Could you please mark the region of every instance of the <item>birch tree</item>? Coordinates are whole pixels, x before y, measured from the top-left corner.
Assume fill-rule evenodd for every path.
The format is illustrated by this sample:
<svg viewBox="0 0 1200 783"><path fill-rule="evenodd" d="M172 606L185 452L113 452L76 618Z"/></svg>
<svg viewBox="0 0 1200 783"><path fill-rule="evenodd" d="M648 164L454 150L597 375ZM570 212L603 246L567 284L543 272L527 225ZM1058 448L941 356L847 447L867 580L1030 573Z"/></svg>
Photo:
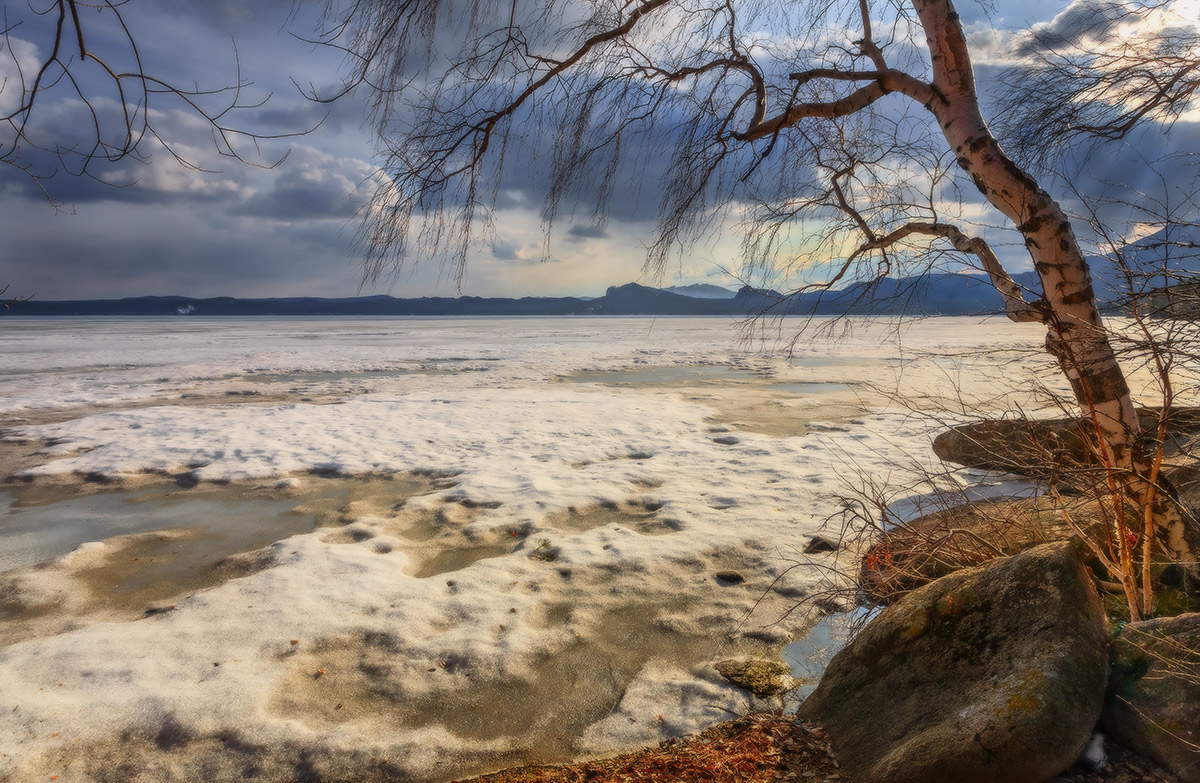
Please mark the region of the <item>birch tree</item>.
<svg viewBox="0 0 1200 783"><path fill-rule="evenodd" d="M545 176L543 216L551 228L561 209L586 197L601 221L610 209L622 164L646 148L671 151L647 264L660 266L734 210L746 216L748 259L804 259L813 235L836 260L815 287L878 278L949 252L982 269L1003 297L1008 318L1045 325L1045 348L1057 361L1089 422L1122 518L1119 547L1123 563L1152 548L1156 559L1182 563L1196 573L1200 538L1195 523L1174 504L1143 454L1133 400L1100 313L1080 242L1062 205L1006 153L984 118L964 27L951 0L825 2L803 0L773 8L741 0L519 0L454 9L437 0L363 0L329 5L330 42L347 50L353 74L346 88L371 88L388 179L368 211L363 236L372 273L382 275L415 257L437 254L463 268L473 242L490 229L491 217L514 165ZM957 179L971 184L1020 236L1041 285L1022 291L985 238L953 219L945 197ZM1183 80L1114 123L1135 122L1183 107L1194 72L1184 68ZM1135 568L1119 573L1133 604L1145 611ZM1106 101L1104 64L1093 62L1091 96ZM1155 14L1171 4L1158 2L1129 10Z"/></svg>

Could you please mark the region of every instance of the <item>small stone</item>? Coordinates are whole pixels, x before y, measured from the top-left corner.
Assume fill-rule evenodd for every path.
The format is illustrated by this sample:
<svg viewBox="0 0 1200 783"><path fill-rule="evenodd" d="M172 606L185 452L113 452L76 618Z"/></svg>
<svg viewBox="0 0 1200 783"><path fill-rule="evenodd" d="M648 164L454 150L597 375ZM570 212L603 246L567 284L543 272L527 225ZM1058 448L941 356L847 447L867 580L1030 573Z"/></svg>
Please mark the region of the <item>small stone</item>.
<svg viewBox="0 0 1200 783"><path fill-rule="evenodd" d="M784 662L759 659L732 659L715 663L715 669L729 682L750 692L757 697L763 698L777 694L786 689L789 684L790 669Z"/></svg>
<svg viewBox="0 0 1200 783"><path fill-rule="evenodd" d="M840 548L840 541L831 537L820 535L816 535L811 537L803 550L805 554L830 553L837 552Z"/></svg>
<svg viewBox="0 0 1200 783"><path fill-rule="evenodd" d="M745 578L740 572L731 570L722 571L716 572L714 576L719 581L730 584L741 584L745 582Z"/></svg>

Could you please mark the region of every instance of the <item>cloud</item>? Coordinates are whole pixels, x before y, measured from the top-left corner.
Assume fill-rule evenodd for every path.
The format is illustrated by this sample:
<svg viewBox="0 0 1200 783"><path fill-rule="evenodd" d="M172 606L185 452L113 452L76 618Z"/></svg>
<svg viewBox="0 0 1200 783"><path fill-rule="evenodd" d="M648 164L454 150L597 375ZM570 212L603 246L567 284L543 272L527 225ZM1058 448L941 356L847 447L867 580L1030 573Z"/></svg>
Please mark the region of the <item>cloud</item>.
<svg viewBox="0 0 1200 783"><path fill-rule="evenodd" d="M136 185L119 189L61 175L51 182L59 196L80 206L77 218L58 218L31 185L9 172L0 185L10 235L0 256L0 282L46 298L161 293L261 295L354 293L361 280L348 224L377 170L368 160L374 142L363 128L365 94L327 107L304 102L289 79L327 91L336 88L340 54L295 40L289 33L310 34L317 14L310 5L292 17L293 0L166 0L124 7L148 62L166 79L207 87L233 83L239 74L255 83L242 97L250 103L274 93L272 101L232 119L241 128L270 134L305 129L330 110L331 117L311 136L265 143L265 163L292 147L292 156L275 171L247 167L215 155L208 126L175 107L160 102L156 122L177 150L219 174L181 168L160 149L149 166L127 162L98 169L98 174ZM472 247L464 291L478 295L599 294L609 285L645 278L643 264L657 209L670 187L675 138L691 128L678 106L657 116L655 127L623 137L605 224L597 224L594 215L608 168L598 155L561 194L550 249L544 242L546 194L557 144L571 144L547 115L513 118L504 171L484 184L497 192L493 239ZM664 279L696 281L736 265L740 252L736 210L724 224L714 197L712 237L685 252L664 273ZM454 293L452 276L434 259L398 274L395 294ZM1016 32L995 33L977 26L972 41L982 87L995 71L985 64L1012 61ZM1077 2L1043 27L1063 40L1112 29L1109 20L1089 21L1085 10L1102 2ZM58 100L43 103L45 130L69 138L87 118L77 107ZM781 182L804 176L781 144L761 169ZM755 55L768 70L792 65L776 59L786 40L765 28ZM1005 0L1004 19L1047 18L1044 0ZM1098 176L1143 182L1146 168L1125 160L1108 162ZM966 204L946 216L986 222L978 194L967 188L961 195ZM1196 130L1182 122L1173 131L1180 149L1195 148ZM966 4L965 13L978 23L978 4ZM1015 262L1027 255L1019 243L1012 246ZM45 156L37 160L53 170L58 161ZM887 50L899 58L903 43ZM880 108L902 105L899 97ZM762 184L772 198L769 176Z"/></svg>
<svg viewBox="0 0 1200 783"><path fill-rule="evenodd" d="M606 226L602 225L587 225L573 224L567 232L570 236L582 239L603 239L613 236Z"/></svg>
<svg viewBox="0 0 1200 783"><path fill-rule="evenodd" d="M360 186L375 170L370 164L357 159L337 158L313 147L306 146L294 149L288 160L280 166L270 189L257 192L231 210L234 214L285 221L334 218L343 219L353 216L365 200L366 194Z"/></svg>
<svg viewBox="0 0 1200 783"><path fill-rule="evenodd" d="M496 197L495 210L516 209L521 209L530 207L529 193L519 190L505 189L498 192Z"/></svg>
<svg viewBox="0 0 1200 783"><path fill-rule="evenodd" d="M502 260L517 260L522 257L520 253L521 249L518 245L508 242L495 242L492 247L492 253L495 258Z"/></svg>
<svg viewBox="0 0 1200 783"><path fill-rule="evenodd" d="M32 42L21 39L10 33L8 37L0 44L0 115L7 115L19 107L24 96L22 89L23 84L22 79L28 79L37 72L40 62L38 55L38 47Z"/></svg>
<svg viewBox="0 0 1200 783"><path fill-rule="evenodd" d="M0 255L0 279L11 285L10 290L44 299L117 297L149 294L207 296L355 295L362 277L346 238L339 236L340 226L326 221L293 230L289 224L229 220L220 204L194 204L184 211L169 203L149 204L106 202L91 204L74 215L55 215L44 206L3 198L0 205L8 217L4 253Z"/></svg>
<svg viewBox="0 0 1200 783"><path fill-rule="evenodd" d="M295 0L256 0L252 3L241 0L159 0L159 5L172 15L185 14L192 24L198 23L224 33L244 32L249 28L283 24L295 17L298 9Z"/></svg>
<svg viewBox="0 0 1200 783"><path fill-rule="evenodd" d="M1112 36L1123 22L1128 20L1129 14L1122 4L1108 0L1076 0L1048 23L1034 26L1028 35L1022 37L1015 50L1017 57L1028 57L1045 52L1080 46L1087 40L1103 40Z"/></svg>
<svg viewBox="0 0 1200 783"><path fill-rule="evenodd" d="M36 169L44 178L37 181L27 176L16 176L12 171L0 182L7 193L20 196L39 205L46 205L46 192L55 202L65 205L68 209L83 205L105 202L132 204L179 204L213 202L227 203L241 201L245 192L244 186L234 178L218 173L210 173L183 168L173 161L157 160L151 163L127 162L123 166L97 165L92 167L93 176L72 176L53 155L40 154L34 157Z"/></svg>

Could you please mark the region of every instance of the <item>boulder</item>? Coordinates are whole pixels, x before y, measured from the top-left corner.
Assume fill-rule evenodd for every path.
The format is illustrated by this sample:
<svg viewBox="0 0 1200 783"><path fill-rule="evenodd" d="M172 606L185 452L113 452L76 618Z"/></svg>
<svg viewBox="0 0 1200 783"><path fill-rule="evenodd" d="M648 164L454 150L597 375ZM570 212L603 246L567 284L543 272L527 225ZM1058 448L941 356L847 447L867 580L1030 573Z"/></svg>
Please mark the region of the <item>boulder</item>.
<svg viewBox="0 0 1200 783"><path fill-rule="evenodd" d="M958 426L940 434L933 440L933 451L942 460L967 467L1045 477L1066 465L1078 466L1090 462L1084 421L1080 419L1060 419L1038 420L1015 418L983 421Z"/></svg>
<svg viewBox="0 0 1200 783"><path fill-rule="evenodd" d="M1119 741L1139 753L1157 761L1177 776L1182 783L1200 783L1200 612L1127 624L1114 647L1113 682L1104 720L1109 732Z"/></svg>
<svg viewBox="0 0 1200 783"><path fill-rule="evenodd" d="M933 442L933 450L940 459L967 467L1020 474L1043 480L1054 479L1067 488L1083 489L1096 484L1103 477L1090 445L1092 426L1086 418L1029 419L1015 418L981 421L952 428L938 435ZM1172 437L1200 433L1200 408L1174 408L1168 418L1168 432ZM1157 429L1159 409L1143 408L1138 411L1143 430L1149 434Z"/></svg>
<svg viewBox="0 0 1200 783"><path fill-rule="evenodd" d="M873 603L890 603L909 591L955 571L983 564L998 557L1009 556L1040 544L1071 539L1076 534L1064 518L1064 510L1080 529L1093 535L1102 535L1105 526L1097 501L1078 497L1064 497L1061 504L1048 496L1020 498L997 498L969 502L919 517L887 531L867 550L860 563L859 584L863 596Z"/></svg>
<svg viewBox="0 0 1200 783"><path fill-rule="evenodd" d="M716 663L715 668L727 681L750 692L756 697L763 698L778 694L790 685L790 667L781 661L775 661L760 659L731 659Z"/></svg>
<svg viewBox="0 0 1200 783"><path fill-rule="evenodd" d="M799 718L825 727L838 759L854 783L943 783L954 780L975 783L1039 783L1070 767L1088 743L1100 714L1107 682L1108 640L1102 603L1076 544L1060 543L1038 546L1014 556L954 573L908 594L884 610L832 660L815 692L800 706Z"/></svg>

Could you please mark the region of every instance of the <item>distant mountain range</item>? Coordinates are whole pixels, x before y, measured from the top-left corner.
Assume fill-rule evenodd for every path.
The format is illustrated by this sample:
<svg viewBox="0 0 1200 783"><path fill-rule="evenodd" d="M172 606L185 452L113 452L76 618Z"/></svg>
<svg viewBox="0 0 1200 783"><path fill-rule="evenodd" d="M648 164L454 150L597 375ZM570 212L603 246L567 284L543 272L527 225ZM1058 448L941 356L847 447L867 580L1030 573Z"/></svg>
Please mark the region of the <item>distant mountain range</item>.
<svg viewBox="0 0 1200 783"><path fill-rule="evenodd" d="M960 274L932 274L917 278L890 279L870 288L858 283L838 292L814 292L788 297L776 291L744 287L736 292L709 285L659 289L633 283L609 288L600 298L558 297L489 298L475 296L402 298L383 295L346 298L291 297L287 298L259 298L156 296L109 299L52 301L34 299L10 304L1 314L15 316L506 316L537 315L727 315L731 316L809 314L823 315L920 313L949 315L994 313L1002 310L1001 298L983 277Z"/></svg>
<svg viewBox="0 0 1200 783"><path fill-rule="evenodd" d="M914 277L888 278L872 283L854 283L839 291L809 292L787 296L775 291L746 286L736 291L705 283L657 289L634 283L612 287L600 298L564 297L483 298L477 296L400 298L385 295L345 298L257 298L157 296L116 299L45 301L34 299L0 306L0 315L29 316L377 316L696 315L754 316L759 315L982 315L1003 313L1003 300L984 276L958 273L932 273ZM1200 247L1192 235L1168 237L1160 232L1126 246L1129 256L1153 269L1161 265L1154 262L1168 244L1176 248L1170 267L1183 276L1200 274L1200 258L1186 246ZM1090 262L1097 295L1103 307L1119 307L1123 275L1110 259L1092 258ZM1028 291L1039 291L1040 285L1033 271L1014 275L1014 281ZM1160 275L1144 282L1147 290L1179 281L1179 274L1170 278Z"/></svg>
<svg viewBox="0 0 1200 783"><path fill-rule="evenodd" d="M667 292L700 299L730 299L735 297L739 292L715 285L703 283L680 286L672 286L662 289Z"/></svg>

